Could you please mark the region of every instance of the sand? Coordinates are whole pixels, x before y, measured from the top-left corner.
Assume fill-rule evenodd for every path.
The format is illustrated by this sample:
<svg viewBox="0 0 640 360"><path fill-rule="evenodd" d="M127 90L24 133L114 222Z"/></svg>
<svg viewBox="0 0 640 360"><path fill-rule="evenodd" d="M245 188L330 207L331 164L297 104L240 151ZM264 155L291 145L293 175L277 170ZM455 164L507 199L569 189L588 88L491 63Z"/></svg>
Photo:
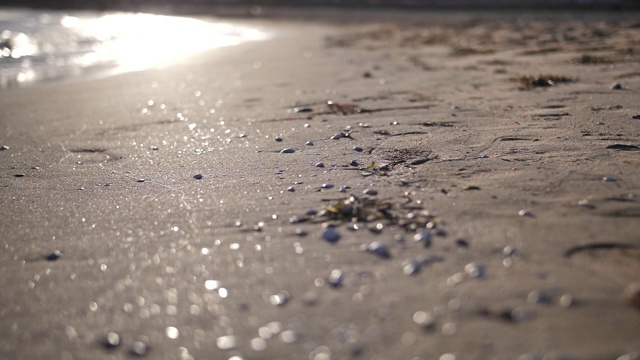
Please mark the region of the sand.
<svg viewBox="0 0 640 360"><path fill-rule="evenodd" d="M0 359L111 359L141 355L151 359L589 359L633 359L640 350L640 312L624 289L640 279L640 148L640 27L632 14L470 14L451 12L440 14L344 14L316 21L242 19L274 32L270 40L216 50L173 67L90 81L52 84L1 93L0 144L10 148L0 151L0 229L2 236L0 291ZM333 226L342 237L334 244L322 239L325 226ZM429 231L431 243L413 241L416 233Z"/></svg>

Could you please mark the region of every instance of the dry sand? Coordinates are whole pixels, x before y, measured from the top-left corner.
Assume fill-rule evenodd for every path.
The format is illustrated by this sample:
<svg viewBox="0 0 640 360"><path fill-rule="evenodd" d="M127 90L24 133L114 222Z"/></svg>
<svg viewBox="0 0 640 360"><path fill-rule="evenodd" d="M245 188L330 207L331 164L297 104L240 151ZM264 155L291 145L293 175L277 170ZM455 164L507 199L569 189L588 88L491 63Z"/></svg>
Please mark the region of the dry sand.
<svg viewBox="0 0 640 360"><path fill-rule="evenodd" d="M633 359L640 350L640 311L621 295L629 284L640 281L640 26L634 14L510 15L448 13L397 15L390 21L349 22L340 20L321 22L271 21L253 22L276 33L271 40L222 49L190 60L188 64L81 83L55 84L0 93L0 144L10 147L0 152L1 196L0 359L102 359L130 357L133 349L152 359L465 359ZM340 205L352 194L356 197L357 232ZM335 244L322 240L323 223L333 224L341 237ZM360 246L375 241L385 245L390 257L362 251ZM571 81L548 86L523 77L540 75ZM414 240L415 224L421 232L431 227L431 247ZM343 272L339 286L330 286L330 275L335 268ZM104 342L109 331L118 334L119 341L109 348ZM406 262L422 265L419 272L407 276ZM44 258L56 249L63 255L54 262ZM328 210L335 220L306 212ZM364 189L377 189L378 195L363 195ZM330 139L344 130L347 137ZM313 111L296 113L295 106Z"/></svg>

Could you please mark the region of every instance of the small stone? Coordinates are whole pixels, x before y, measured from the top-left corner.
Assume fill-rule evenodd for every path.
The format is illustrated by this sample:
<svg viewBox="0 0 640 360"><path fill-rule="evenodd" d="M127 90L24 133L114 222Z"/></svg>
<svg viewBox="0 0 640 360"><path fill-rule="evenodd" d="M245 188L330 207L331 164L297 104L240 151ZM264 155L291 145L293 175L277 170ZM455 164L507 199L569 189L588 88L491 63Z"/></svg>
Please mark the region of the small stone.
<svg viewBox="0 0 640 360"><path fill-rule="evenodd" d="M0 151L8 150L11 148L7 147L9 146L3 145L1 146L0 147Z"/></svg>
<svg viewBox="0 0 640 360"><path fill-rule="evenodd" d="M27 175L23 173L17 173L19 174L15 174L14 177L24 177Z"/></svg>
<svg viewBox="0 0 640 360"><path fill-rule="evenodd" d="M477 158L483 159L485 159L489 158L489 155L485 154L481 155Z"/></svg>
<svg viewBox="0 0 640 360"><path fill-rule="evenodd" d="M621 90L623 88L621 83L617 82L616 82L612 84L611 83L610 89L615 90Z"/></svg>
<svg viewBox="0 0 640 360"><path fill-rule="evenodd" d="M484 265L483 267L482 265L475 263L470 263L466 265L465 265L464 269L466 274L472 278L480 278L484 277L485 273Z"/></svg>
<svg viewBox="0 0 640 360"><path fill-rule="evenodd" d="M420 270L421 266L421 263L417 261L412 260L404 262L403 265L403 274L408 275L413 275L417 274Z"/></svg>
<svg viewBox="0 0 640 360"><path fill-rule="evenodd" d="M380 257L388 259L392 257L387 246L377 241L375 241L371 243L367 245L366 244L365 250L368 252L374 253Z"/></svg>
<svg viewBox="0 0 640 360"><path fill-rule="evenodd" d="M294 107L294 112L297 113L302 113L311 112L314 110L308 107L296 107L295 109Z"/></svg>
<svg viewBox="0 0 640 360"><path fill-rule="evenodd" d="M131 355L138 356L145 356L147 353L149 349L148 341L142 341L138 340L140 341L135 341L132 345L130 352Z"/></svg>
<svg viewBox="0 0 640 360"><path fill-rule="evenodd" d="M636 352L631 352L633 353L627 353L620 356L615 360L640 360L640 353Z"/></svg>
<svg viewBox="0 0 640 360"><path fill-rule="evenodd" d="M519 217L520 216L525 217L533 217L533 213L531 211L524 209L523 209L518 212Z"/></svg>
<svg viewBox="0 0 640 360"><path fill-rule="evenodd" d="M219 349L223 350L227 350L235 348L237 345L237 341L236 337L232 335L227 335L229 336L222 336L217 338L216 340L216 344Z"/></svg>
<svg viewBox="0 0 640 360"><path fill-rule="evenodd" d="M322 168L326 167L325 166L323 162L319 162L315 164L315 167Z"/></svg>
<svg viewBox="0 0 640 360"><path fill-rule="evenodd" d="M635 307L640 308L640 283L632 283L627 286L623 292L623 300L628 304Z"/></svg>
<svg viewBox="0 0 640 360"><path fill-rule="evenodd" d="M322 183L322 188L329 189L333 188L334 186L333 184L329 183L324 183L323 185Z"/></svg>
<svg viewBox="0 0 640 360"><path fill-rule="evenodd" d="M350 161L349 165L353 167L356 167L360 164L356 161L358 160L354 160Z"/></svg>
<svg viewBox="0 0 640 360"><path fill-rule="evenodd" d="M605 182L616 182L617 180L616 178L608 176L606 176L602 178L602 181Z"/></svg>
<svg viewBox="0 0 640 360"><path fill-rule="evenodd" d="M363 150L363 148L359 146L356 146L352 149L357 152L362 152Z"/></svg>
<svg viewBox="0 0 640 360"><path fill-rule="evenodd" d="M276 137L274 140L277 142L281 142L284 140L280 137Z"/></svg>
<svg viewBox="0 0 640 360"><path fill-rule="evenodd" d="M308 211L307 209L306 215L309 216L314 216L318 214L318 211L314 209L309 209Z"/></svg>
<svg viewBox="0 0 640 360"><path fill-rule="evenodd" d="M575 301L572 295L570 294L565 294L561 296L559 300L560 305L566 308L570 307L574 305Z"/></svg>
<svg viewBox="0 0 640 360"><path fill-rule="evenodd" d="M295 188L293 187L288 187L287 190L289 192L295 192Z"/></svg>
<svg viewBox="0 0 640 360"><path fill-rule="evenodd" d="M322 237L325 240L331 243L335 243L339 240L341 236L340 235L336 230L332 228L328 228L323 232Z"/></svg>
<svg viewBox="0 0 640 360"><path fill-rule="evenodd" d="M298 236L303 237L307 235L308 233L304 229L298 228L295 230L295 234Z"/></svg>
<svg viewBox="0 0 640 360"><path fill-rule="evenodd" d="M296 332L291 330L284 330L280 335L281 340L285 343L289 343L288 344L296 342L298 340L298 336Z"/></svg>
<svg viewBox="0 0 640 360"><path fill-rule="evenodd" d="M345 137L345 135L341 133L337 133L339 134L334 134L331 138L331 139L336 140L338 140Z"/></svg>
<svg viewBox="0 0 640 360"><path fill-rule="evenodd" d="M328 278L328 281L330 285L334 287L338 287L342 285L342 280L343 282L344 275L342 271L338 269L333 269L335 270L332 270Z"/></svg>
<svg viewBox="0 0 640 360"><path fill-rule="evenodd" d="M151 146L151 150L156 151L160 150L159 149L159 147L154 145L155 146Z"/></svg>
<svg viewBox="0 0 640 360"><path fill-rule="evenodd" d="M390 125L394 125L395 126L401 124L397 121L394 121L390 123Z"/></svg>
<svg viewBox="0 0 640 360"><path fill-rule="evenodd" d="M108 349L112 349L118 347L120 344L120 337L117 333L113 332L108 332L105 337L103 344L104 347Z"/></svg>
<svg viewBox="0 0 640 360"><path fill-rule="evenodd" d="M502 251L503 255L509 257L507 256L512 256L516 253L516 249L512 246L508 245L509 246L505 246Z"/></svg>
<svg viewBox="0 0 640 360"><path fill-rule="evenodd" d="M427 231L421 231L417 233L416 233L413 238L415 242L417 242L422 243L424 247L430 247L431 245L431 240L432 236L431 232Z"/></svg>
<svg viewBox="0 0 640 360"><path fill-rule="evenodd" d="M286 291L281 291L276 294L269 296L269 300L271 304L277 306L281 306L285 305L288 301L290 296L288 292Z"/></svg>
<svg viewBox="0 0 640 360"><path fill-rule="evenodd" d="M304 128L309 128L312 126L310 124L306 123L304 124Z"/></svg>
<svg viewBox="0 0 640 360"><path fill-rule="evenodd" d="M51 261L55 261L59 259L63 254L59 250L55 250L49 254L45 257L46 260Z"/></svg>
<svg viewBox="0 0 640 360"><path fill-rule="evenodd" d="M313 141L308 141L304 144L307 146L314 146L314 145Z"/></svg>
<svg viewBox="0 0 640 360"><path fill-rule="evenodd" d="M469 247L469 242L464 239L457 239L455 242L458 247L462 249L465 249Z"/></svg>
<svg viewBox="0 0 640 360"><path fill-rule="evenodd" d="M342 193L346 193L351 188L348 186L340 186L339 190L338 191Z"/></svg>
<svg viewBox="0 0 640 360"><path fill-rule="evenodd" d="M430 312L422 311L418 311L414 313L413 318L414 323L428 330L432 330L435 326L436 325L436 321L435 316Z"/></svg>
<svg viewBox="0 0 640 360"><path fill-rule="evenodd" d="M533 290L528 294L527 299L528 303L533 303L548 304L552 301L549 295L543 292L537 290Z"/></svg>
<svg viewBox="0 0 640 360"><path fill-rule="evenodd" d="M285 148L279 152L283 154L286 153L295 153L295 150L291 148Z"/></svg>
<svg viewBox="0 0 640 360"><path fill-rule="evenodd" d="M136 182L141 183L145 182L145 179L141 178L139 179L137 179Z"/></svg>
<svg viewBox="0 0 640 360"><path fill-rule="evenodd" d="M199 180L203 178L203 175L199 173L195 175L194 174L193 178Z"/></svg>
<svg viewBox="0 0 640 360"><path fill-rule="evenodd" d="M373 189L367 189L362 192L366 195L374 196L378 194L378 191Z"/></svg>

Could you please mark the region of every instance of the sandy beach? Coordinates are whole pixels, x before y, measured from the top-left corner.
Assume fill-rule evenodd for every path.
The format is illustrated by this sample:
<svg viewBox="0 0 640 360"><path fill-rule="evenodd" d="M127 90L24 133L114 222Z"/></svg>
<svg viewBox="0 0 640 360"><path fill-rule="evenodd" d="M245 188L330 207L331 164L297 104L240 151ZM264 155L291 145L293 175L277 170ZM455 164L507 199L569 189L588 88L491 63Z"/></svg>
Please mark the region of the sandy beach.
<svg viewBox="0 0 640 360"><path fill-rule="evenodd" d="M274 35L269 39L213 50L178 65L94 80L48 84L0 92L0 244L0 359L116 359L134 357L154 359L615 359L638 359L640 350L640 284L640 208L640 25L636 13L593 13L340 12L318 17L305 12L280 17L228 20L261 28Z"/></svg>

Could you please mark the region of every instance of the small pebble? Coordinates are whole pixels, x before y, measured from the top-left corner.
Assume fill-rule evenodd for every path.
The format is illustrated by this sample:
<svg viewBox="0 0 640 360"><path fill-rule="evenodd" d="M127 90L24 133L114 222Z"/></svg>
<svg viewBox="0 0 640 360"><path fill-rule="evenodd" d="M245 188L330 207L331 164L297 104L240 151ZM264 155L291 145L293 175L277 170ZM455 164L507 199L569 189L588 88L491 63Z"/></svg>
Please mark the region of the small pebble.
<svg viewBox="0 0 640 360"><path fill-rule="evenodd" d="M618 82L613 83L610 87L610 89L615 90L621 90L623 88L621 83Z"/></svg>
<svg viewBox="0 0 640 360"><path fill-rule="evenodd" d="M135 341L132 345L131 349L130 351L131 355L138 356L145 356L147 353L149 348L148 343L149 342L141 341Z"/></svg>
<svg viewBox="0 0 640 360"><path fill-rule="evenodd" d="M298 340L298 336L297 333L291 330L284 330L280 335L281 340L285 343L289 343L288 344L296 342Z"/></svg>
<svg viewBox="0 0 640 360"><path fill-rule="evenodd" d="M404 262L403 265L403 274L408 275L413 275L417 274L420 270L421 266L421 263L417 261L412 260Z"/></svg>
<svg viewBox="0 0 640 360"><path fill-rule="evenodd" d="M470 263L466 265L465 265L464 269L466 274L467 274L472 278L480 278L484 277L485 273L485 269L482 265L475 263Z"/></svg>
<svg viewBox="0 0 640 360"><path fill-rule="evenodd" d="M387 246L377 241L376 241L364 246L365 251L373 253L379 256L380 257L388 259L391 258L391 254Z"/></svg>
<svg viewBox="0 0 640 360"><path fill-rule="evenodd" d="M139 179L137 179L136 182L141 183L145 182L145 179L141 178Z"/></svg>
<svg viewBox="0 0 640 360"><path fill-rule="evenodd" d="M281 306L285 305L288 301L290 296L288 292L286 291L281 291L276 294L270 296L269 300L271 304L277 306Z"/></svg>
<svg viewBox="0 0 640 360"><path fill-rule="evenodd" d="M314 146L314 143L312 141L308 141L304 144L307 146Z"/></svg>
<svg viewBox="0 0 640 360"><path fill-rule="evenodd" d="M504 256L511 256L515 254L516 253L516 249L512 246L508 245L503 248L502 252Z"/></svg>
<svg viewBox="0 0 640 360"><path fill-rule="evenodd" d="M356 146L352 149L357 152L362 152L363 150L363 148L359 146Z"/></svg>
<svg viewBox="0 0 640 360"><path fill-rule="evenodd" d="M430 247L431 245L431 240L432 236L431 232L427 231L421 231L417 233L416 233L413 238L415 242L423 243L424 248L425 247Z"/></svg>
<svg viewBox="0 0 640 360"><path fill-rule="evenodd" d="M549 304L551 301L551 297L547 294L543 292L536 290L534 290L529 293L527 297L527 301L530 303Z"/></svg>
<svg viewBox="0 0 640 360"><path fill-rule="evenodd" d="M331 243L335 243L339 240L341 236L340 235L336 230L332 228L328 228L323 232L322 237L325 240Z"/></svg>
<svg viewBox="0 0 640 360"><path fill-rule="evenodd" d="M345 135L341 133L337 133L339 134L334 134L331 138L331 139L336 140L338 140L345 137Z"/></svg>
<svg viewBox="0 0 640 360"><path fill-rule="evenodd" d="M559 300L560 305L566 308L570 307L574 305L575 301L572 295L570 294L565 294L561 296Z"/></svg>
<svg viewBox="0 0 640 360"><path fill-rule="evenodd" d="M294 107L294 112L297 113L302 113L311 112L314 110L308 107L296 107L295 109Z"/></svg>
<svg viewBox="0 0 640 360"><path fill-rule="evenodd" d="M55 250L49 254L45 257L46 260L51 261L55 261L62 257L62 252L59 251L59 250Z"/></svg>
<svg viewBox="0 0 640 360"><path fill-rule="evenodd" d="M485 154L481 155L477 158L483 159L485 159L489 158L489 155Z"/></svg>
<svg viewBox="0 0 640 360"><path fill-rule="evenodd" d="M20 174L15 174L14 177L25 177L26 175L22 173L18 173Z"/></svg>
<svg viewBox="0 0 640 360"><path fill-rule="evenodd" d="M160 150L159 149L159 147L157 146L151 146L151 150L156 151Z"/></svg>
<svg viewBox="0 0 640 360"><path fill-rule="evenodd" d="M520 216L525 217L533 217L533 213L531 211L524 209L523 209L518 212L519 217Z"/></svg>
<svg viewBox="0 0 640 360"><path fill-rule="evenodd" d="M8 150L9 148L9 147L5 145L1 145L3 146L0 146L0 151Z"/></svg>
<svg viewBox="0 0 640 360"><path fill-rule="evenodd" d="M391 125L395 125L393 126L398 125L400 124L398 121L394 121L389 124Z"/></svg>
<svg viewBox="0 0 640 360"><path fill-rule="evenodd" d="M378 194L378 191L373 189L367 189L362 192L366 195L374 196Z"/></svg>
<svg viewBox="0 0 640 360"><path fill-rule="evenodd" d="M298 236L303 237L307 235L308 233L304 229L298 228L295 230L295 234Z"/></svg>
<svg viewBox="0 0 640 360"><path fill-rule="evenodd" d="M640 283L632 283L627 286L623 292L623 300L628 304L640 308Z"/></svg>
<svg viewBox="0 0 640 360"><path fill-rule="evenodd" d="M342 280L343 282L344 275L342 271L338 269L333 269L335 270L332 270L328 278L328 281L330 285L334 287L338 287L342 285Z"/></svg>
<svg viewBox="0 0 640 360"><path fill-rule="evenodd" d="M636 352L631 352L633 353L627 353L620 356L615 360L640 360L640 353Z"/></svg>
<svg viewBox="0 0 640 360"><path fill-rule="evenodd" d="M322 168L326 167L325 166L323 162L319 162L315 164L315 167Z"/></svg>
<svg viewBox="0 0 640 360"><path fill-rule="evenodd" d="M318 211L314 209L309 209L308 211L307 209L306 215L309 216L314 216L318 214Z"/></svg>
<svg viewBox="0 0 640 360"><path fill-rule="evenodd" d="M284 140L280 137L276 137L274 140L277 142L281 142Z"/></svg>
<svg viewBox="0 0 640 360"><path fill-rule="evenodd" d="M339 190L338 191L342 193L346 193L351 188L348 186L340 186Z"/></svg>
<svg viewBox="0 0 640 360"><path fill-rule="evenodd" d="M357 161L358 160L354 160L350 161L349 165L353 167L357 167L359 165Z"/></svg>
<svg viewBox="0 0 640 360"><path fill-rule="evenodd" d="M113 332L108 332L105 337L103 344L104 347L108 349L112 349L119 346L120 344L120 337L117 333Z"/></svg>
<svg viewBox="0 0 640 360"><path fill-rule="evenodd" d="M279 152L283 154L286 153L294 153L295 151L294 149L290 148L285 148Z"/></svg>
<svg viewBox="0 0 640 360"><path fill-rule="evenodd" d="M617 180L616 178L608 176L606 176L602 178L602 181L605 182L616 182Z"/></svg>
<svg viewBox="0 0 640 360"><path fill-rule="evenodd" d="M458 247L461 248L465 249L469 247L469 242L463 239L457 239L455 242Z"/></svg>
<svg viewBox="0 0 640 360"><path fill-rule="evenodd" d="M237 345L237 340L235 336L229 335L227 336L222 336L217 338L216 340L216 344L219 349L223 350L227 350L235 348Z"/></svg>
<svg viewBox="0 0 640 360"><path fill-rule="evenodd" d="M434 315L430 312L422 311L418 311L414 313L413 318L414 323L425 328L426 329L430 330L434 328L436 324L436 320Z"/></svg>
<svg viewBox="0 0 640 360"><path fill-rule="evenodd" d="M289 192L295 192L295 188L293 187L288 187L287 190Z"/></svg>
<svg viewBox="0 0 640 360"><path fill-rule="evenodd" d="M194 174L193 178L199 180L203 178L203 175L199 173L195 175Z"/></svg>
<svg viewBox="0 0 640 360"><path fill-rule="evenodd" d="M309 128L312 126L310 124L306 123L304 124L304 128Z"/></svg>
<svg viewBox="0 0 640 360"><path fill-rule="evenodd" d="M322 188L329 189L333 188L334 186L333 184L329 183L324 183L323 185L322 183Z"/></svg>

